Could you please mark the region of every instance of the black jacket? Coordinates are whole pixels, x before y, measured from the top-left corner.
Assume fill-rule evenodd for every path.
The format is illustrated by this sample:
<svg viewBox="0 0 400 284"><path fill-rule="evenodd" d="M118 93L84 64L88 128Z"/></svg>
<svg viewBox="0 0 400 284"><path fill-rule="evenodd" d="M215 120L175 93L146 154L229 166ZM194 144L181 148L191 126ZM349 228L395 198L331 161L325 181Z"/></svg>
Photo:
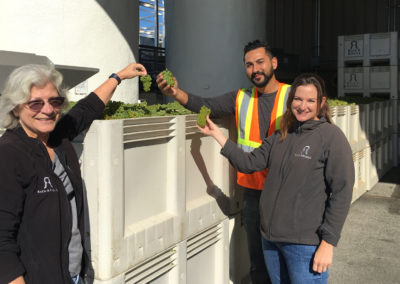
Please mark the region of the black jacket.
<svg viewBox="0 0 400 284"><path fill-rule="evenodd" d="M20 126L12 130L7 130L0 139L0 269L0 283L7 283L23 274L26 283L72 283L68 268L69 257L68 246L71 235L72 218L70 204L63 184L53 171L50 158L43 144L37 139L28 137ZM83 241L84 224L83 213L83 189L78 158L70 141L81 132L89 127L93 120L100 117L105 104L93 93L77 103L74 108L61 118L49 138L48 144L53 147L66 171L74 188L77 206L78 224ZM83 259L82 268L86 264Z"/></svg>
<svg viewBox="0 0 400 284"><path fill-rule="evenodd" d="M351 148L345 136L338 127L327 122L324 118L320 120L313 120L297 125L289 132L285 140L281 141L279 130L264 140L261 146L249 153L244 153L229 139L221 151L230 161L232 165L242 172L248 173L269 167L269 170L260 201L261 231L264 238L271 241L301 244L318 245L322 239L335 246L340 238L340 233L350 206L354 182L354 167Z"/></svg>

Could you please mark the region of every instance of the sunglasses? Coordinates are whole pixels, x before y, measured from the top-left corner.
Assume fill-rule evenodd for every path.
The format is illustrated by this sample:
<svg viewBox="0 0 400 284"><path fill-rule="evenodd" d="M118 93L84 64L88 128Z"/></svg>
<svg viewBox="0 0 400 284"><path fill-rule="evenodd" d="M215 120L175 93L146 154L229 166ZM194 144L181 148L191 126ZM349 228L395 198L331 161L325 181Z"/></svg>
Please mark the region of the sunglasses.
<svg viewBox="0 0 400 284"><path fill-rule="evenodd" d="M29 109L35 112L37 112L41 111L41 110L45 104L45 101L42 99L34 99L36 100L29 101L25 104L29 107ZM53 109L59 110L63 104L65 100L65 98L63 97L52 97L54 98L50 98L46 101L53 107Z"/></svg>

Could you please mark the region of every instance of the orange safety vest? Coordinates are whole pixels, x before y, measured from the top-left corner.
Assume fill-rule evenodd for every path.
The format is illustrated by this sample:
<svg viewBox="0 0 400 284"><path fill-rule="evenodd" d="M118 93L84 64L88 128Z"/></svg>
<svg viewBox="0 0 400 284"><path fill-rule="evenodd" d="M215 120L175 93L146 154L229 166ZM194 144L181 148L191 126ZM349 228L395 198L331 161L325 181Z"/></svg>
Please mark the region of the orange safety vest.
<svg viewBox="0 0 400 284"><path fill-rule="evenodd" d="M236 101L236 107L235 111L236 115L236 122L238 134L237 145L246 152L250 152L261 145L263 138L260 138L258 110L258 92L256 87L254 87L250 90L246 89L240 89L237 94ZM275 99L273 109L271 113L268 135L269 137L275 130L279 129L280 118L286 110L286 102L290 89L290 85L282 83L279 83L279 87ZM249 174L245 174L238 171L237 174L237 183L244 187L258 190L262 190L268 170L267 169Z"/></svg>

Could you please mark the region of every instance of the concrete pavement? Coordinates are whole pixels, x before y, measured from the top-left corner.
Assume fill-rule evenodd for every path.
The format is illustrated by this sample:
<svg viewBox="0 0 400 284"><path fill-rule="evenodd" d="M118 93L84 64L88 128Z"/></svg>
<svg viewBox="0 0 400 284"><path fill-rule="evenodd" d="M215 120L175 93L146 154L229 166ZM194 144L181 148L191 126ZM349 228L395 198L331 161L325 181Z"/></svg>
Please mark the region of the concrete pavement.
<svg viewBox="0 0 400 284"><path fill-rule="evenodd" d="M386 283L384 284L400 283L400 166L392 169L370 190L353 203L343 229L341 238L337 247L334 251L334 255L333 264L330 270L329 284L345 284L350 283L355 284Z"/></svg>

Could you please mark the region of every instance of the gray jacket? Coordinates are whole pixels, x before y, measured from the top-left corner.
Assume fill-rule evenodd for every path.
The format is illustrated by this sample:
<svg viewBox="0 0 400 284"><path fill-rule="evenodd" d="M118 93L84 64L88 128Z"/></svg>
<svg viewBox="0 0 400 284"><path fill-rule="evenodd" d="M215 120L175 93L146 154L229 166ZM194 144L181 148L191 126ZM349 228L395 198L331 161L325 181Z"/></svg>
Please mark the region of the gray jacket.
<svg viewBox="0 0 400 284"><path fill-rule="evenodd" d="M302 124L298 123L288 132L286 139L282 142L279 130L264 140L260 147L249 153L242 152L233 142L228 140L221 152L237 170L248 173L269 167L269 170L260 200L261 232L264 238L270 241L301 244L318 245L322 239L335 246L337 245L343 225L351 203L354 180L354 167L350 145L341 130L336 126L329 123L323 118L319 120L308 121Z"/></svg>

